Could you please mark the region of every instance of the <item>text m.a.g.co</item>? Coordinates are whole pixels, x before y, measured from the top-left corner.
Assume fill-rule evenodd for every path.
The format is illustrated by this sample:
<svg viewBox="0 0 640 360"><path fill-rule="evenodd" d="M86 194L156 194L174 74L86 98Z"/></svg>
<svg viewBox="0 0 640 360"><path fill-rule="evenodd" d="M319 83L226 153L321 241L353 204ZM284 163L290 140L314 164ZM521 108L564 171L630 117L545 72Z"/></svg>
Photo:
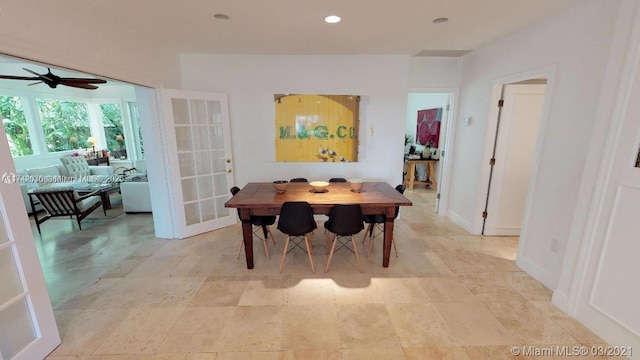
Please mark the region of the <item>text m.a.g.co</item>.
<svg viewBox="0 0 640 360"><path fill-rule="evenodd" d="M341 125L336 128L335 132L331 133L326 125L319 125L312 129L307 129L303 126L299 126L294 133L292 127L293 126L279 126L279 139L283 140L290 139L309 139L314 138L323 140L336 138L343 139L347 138L352 139L357 139L357 132L354 126L349 127Z"/></svg>

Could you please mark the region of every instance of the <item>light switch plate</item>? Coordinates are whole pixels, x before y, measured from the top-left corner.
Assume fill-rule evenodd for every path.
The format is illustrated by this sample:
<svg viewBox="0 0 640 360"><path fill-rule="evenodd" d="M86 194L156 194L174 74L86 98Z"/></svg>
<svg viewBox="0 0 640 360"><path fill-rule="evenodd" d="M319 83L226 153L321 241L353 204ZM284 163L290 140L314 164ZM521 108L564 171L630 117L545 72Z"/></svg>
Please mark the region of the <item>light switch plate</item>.
<svg viewBox="0 0 640 360"><path fill-rule="evenodd" d="M470 124L470 122L471 118L469 117L465 117L463 121L463 123L465 126L469 126Z"/></svg>

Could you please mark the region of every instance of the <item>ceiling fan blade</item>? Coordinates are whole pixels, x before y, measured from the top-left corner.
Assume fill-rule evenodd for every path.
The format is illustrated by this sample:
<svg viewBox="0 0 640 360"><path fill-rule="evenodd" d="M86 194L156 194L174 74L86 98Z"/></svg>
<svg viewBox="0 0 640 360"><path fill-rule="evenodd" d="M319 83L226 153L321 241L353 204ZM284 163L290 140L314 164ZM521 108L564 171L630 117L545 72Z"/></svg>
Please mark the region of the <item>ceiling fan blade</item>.
<svg viewBox="0 0 640 360"><path fill-rule="evenodd" d="M107 83L107 81L102 79L92 78L68 78L64 77L60 79L61 83L82 83L87 84L91 83L102 84Z"/></svg>
<svg viewBox="0 0 640 360"><path fill-rule="evenodd" d="M24 70L35 75L39 77L42 75L38 73L37 73L34 71L27 68L23 68L23 70Z"/></svg>
<svg viewBox="0 0 640 360"><path fill-rule="evenodd" d="M65 86L78 88L89 89L93 90L94 89L98 89L98 87L90 84L75 83L71 83L61 82L60 85L64 85Z"/></svg>
<svg viewBox="0 0 640 360"><path fill-rule="evenodd" d="M38 77L28 77L16 76L0 75L1 80L2 79L6 79L23 80L40 80L40 78Z"/></svg>

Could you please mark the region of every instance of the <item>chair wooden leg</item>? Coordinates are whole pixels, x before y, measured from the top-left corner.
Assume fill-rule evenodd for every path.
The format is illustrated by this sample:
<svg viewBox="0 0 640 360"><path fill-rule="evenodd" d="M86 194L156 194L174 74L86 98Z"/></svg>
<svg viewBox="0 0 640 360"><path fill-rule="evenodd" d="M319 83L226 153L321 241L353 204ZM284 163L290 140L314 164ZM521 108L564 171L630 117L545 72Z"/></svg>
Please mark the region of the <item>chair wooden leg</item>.
<svg viewBox="0 0 640 360"><path fill-rule="evenodd" d="M329 268L332 258L333 254L335 250L336 240L336 236L334 233L332 240L331 239L332 244L330 254L329 252L329 256L325 269L325 273L328 272Z"/></svg>
<svg viewBox="0 0 640 360"><path fill-rule="evenodd" d="M282 271L285 260L285 258L287 253L288 247L290 240L290 236L287 236L283 252L283 254L279 268L279 273L283 272Z"/></svg>
<svg viewBox="0 0 640 360"><path fill-rule="evenodd" d="M356 243L354 239L353 235L350 236L354 251L358 267L360 272L363 273L363 270L360 259L357 249Z"/></svg>
<svg viewBox="0 0 640 360"><path fill-rule="evenodd" d="M363 245L365 243L367 234L369 234L371 238L371 228L373 225L373 223L370 224L368 224L366 229L364 233L364 235L362 241Z"/></svg>
<svg viewBox="0 0 640 360"><path fill-rule="evenodd" d="M398 257L398 253L395 241L393 237L392 238L392 242L395 252L396 257Z"/></svg>
<svg viewBox="0 0 640 360"><path fill-rule="evenodd" d="M367 259L370 255L370 253L373 245L374 239L372 238L371 237L367 252Z"/></svg>
<svg viewBox="0 0 640 360"><path fill-rule="evenodd" d="M265 251L267 258L268 259L270 259L270 255L268 249L268 244L267 240L269 239L264 238L262 239Z"/></svg>
<svg viewBox="0 0 640 360"><path fill-rule="evenodd" d="M306 243L308 257L313 274L314 272L315 274L315 269L310 246L310 242L307 236L306 235L304 236L305 240L305 245Z"/></svg>
<svg viewBox="0 0 640 360"><path fill-rule="evenodd" d="M239 259L241 252L243 248L244 242L244 241L241 237L240 244L237 254L237 260Z"/></svg>
<svg viewBox="0 0 640 360"><path fill-rule="evenodd" d="M267 225L267 231L272 240L272 241L275 247L276 244L275 239L269 227Z"/></svg>

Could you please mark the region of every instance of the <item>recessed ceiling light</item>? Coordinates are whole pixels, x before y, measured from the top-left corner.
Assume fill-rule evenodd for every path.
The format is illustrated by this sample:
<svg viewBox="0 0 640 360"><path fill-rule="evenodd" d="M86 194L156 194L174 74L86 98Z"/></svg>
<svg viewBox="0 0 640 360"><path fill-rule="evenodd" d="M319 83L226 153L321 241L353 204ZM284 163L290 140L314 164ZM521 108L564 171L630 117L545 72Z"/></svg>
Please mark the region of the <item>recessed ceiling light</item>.
<svg viewBox="0 0 640 360"><path fill-rule="evenodd" d="M441 18L437 18L432 21L434 23L438 24L440 23L444 23L448 21L449 19L445 17L439 17Z"/></svg>
<svg viewBox="0 0 640 360"><path fill-rule="evenodd" d="M339 16L333 15L331 15L324 18L325 22L330 23L337 23L341 21L341 18Z"/></svg>
<svg viewBox="0 0 640 360"><path fill-rule="evenodd" d="M214 18L220 20L229 20L230 18L229 16L224 14L219 13L214 15Z"/></svg>

